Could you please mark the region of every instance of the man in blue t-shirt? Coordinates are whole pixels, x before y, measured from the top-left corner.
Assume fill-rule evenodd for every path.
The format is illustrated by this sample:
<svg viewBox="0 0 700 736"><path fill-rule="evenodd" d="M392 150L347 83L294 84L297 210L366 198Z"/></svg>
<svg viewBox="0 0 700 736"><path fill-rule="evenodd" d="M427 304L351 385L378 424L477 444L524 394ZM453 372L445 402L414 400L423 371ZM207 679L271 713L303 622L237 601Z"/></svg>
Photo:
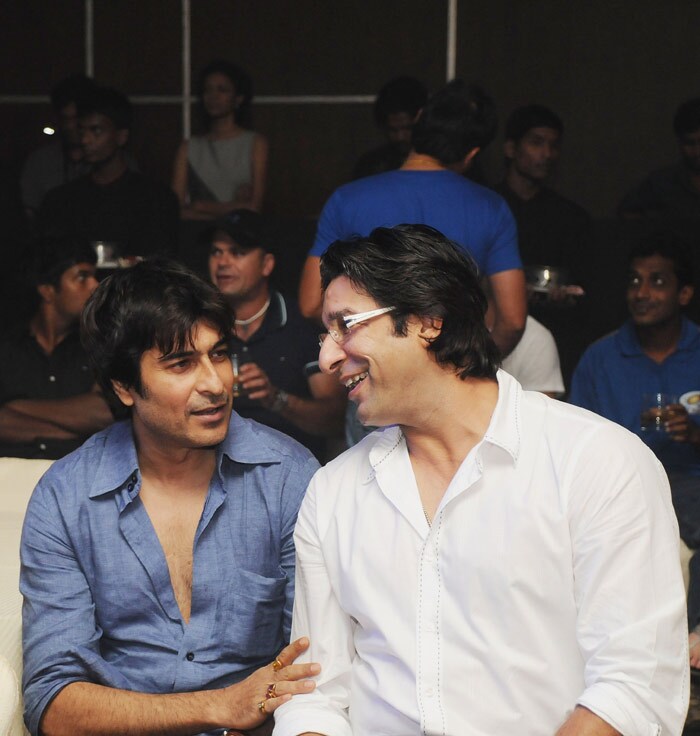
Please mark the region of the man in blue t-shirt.
<svg viewBox="0 0 700 736"><path fill-rule="evenodd" d="M326 203L320 217L315 242L306 260L300 286L299 303L304 316L319 318L321 304L320 257L332 242L358 235L368 235L375 227L402 224L424 224L432 226L464 248L476 261L480 274L488 279L494 297L496 316L492 336L503 353L507 354L515 347L524 329L526 314L525 284L517 243L516 226L512 215L501 196L462 177L475 155L493 139L496 125L493 103L483 91L460 80L454 80L430 98L414 127L412 150L401 169L352 182L339 188Z"/></svg>
<svg viewBox="0 0 700 736"><path fill-rule="evenodd" d="M639 435L656 454L668 473L682 538L692 548L700 548L700 327L683 316L681 311L693 298L693 278L691 261L674 236L656 235L638 244L629 255L629 278L626 295L630 318L619 330L597 341L586 350L573 375L570 401L616 422ZM672 395L676 399L660 417L663 423L658 430L641 430L641 414L650 410L642 397L660 393ZM700 623L700 582L696 583L694 569L700 562L700 557L691 564L691 587L689 593L689 616L691 629ZM691 635L691 662L695 651L700 665L700 645L700 633Z"/></svg>

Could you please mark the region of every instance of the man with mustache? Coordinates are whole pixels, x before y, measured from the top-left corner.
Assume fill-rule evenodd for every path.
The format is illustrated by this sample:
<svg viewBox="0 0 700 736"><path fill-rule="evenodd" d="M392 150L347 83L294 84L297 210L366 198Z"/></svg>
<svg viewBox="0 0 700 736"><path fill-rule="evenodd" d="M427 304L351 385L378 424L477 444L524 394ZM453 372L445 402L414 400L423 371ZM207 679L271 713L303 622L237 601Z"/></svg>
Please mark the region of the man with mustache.
<svg viewBox="0 0 700 736"><path fill-rule="evenodd" d="M21 549L21 590L24 596L23 631L25 720L31 734L196 734L255 728L294 693L311 691L317 666L289 666L309 642L298 641L288 647L294 586L294 547L292 535L299 504L318 462L296 442L232 412L233 371L227 350L233 314L217 290L174 262L153 260L117 272L98 286L82 317L82 337L100 387L130 410L131 418L93 436L80 449L53 465L38 485L27 509Z"/></svg>

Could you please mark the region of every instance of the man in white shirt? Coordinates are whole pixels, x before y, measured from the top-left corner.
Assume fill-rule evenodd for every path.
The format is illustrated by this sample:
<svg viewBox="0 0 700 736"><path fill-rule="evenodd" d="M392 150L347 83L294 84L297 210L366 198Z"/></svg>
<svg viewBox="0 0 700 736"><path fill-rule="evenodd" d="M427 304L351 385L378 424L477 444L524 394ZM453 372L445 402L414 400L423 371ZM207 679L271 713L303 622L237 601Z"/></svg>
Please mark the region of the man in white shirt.
<svg viewBox="0 0 700 736"><path fill-rule="evenodd" d="M678 558L678 533L664 471L649 450L628 431L593 414L525 390L498 366L497 352L483 323L486 303L472 266L454 244L429 227L408 225L374 230L368 238L334 243L322 258L323 318L329 334L322 337L320 366L344 383L363 423L384 426L315 474L302 505L295 534L298 561L293 636L310 636L309 658L324 666L314 694L299 696L276 711L275 736L444 734L451 736L587 736L680 734L687 708L688 684L684 594Z"/></svg>

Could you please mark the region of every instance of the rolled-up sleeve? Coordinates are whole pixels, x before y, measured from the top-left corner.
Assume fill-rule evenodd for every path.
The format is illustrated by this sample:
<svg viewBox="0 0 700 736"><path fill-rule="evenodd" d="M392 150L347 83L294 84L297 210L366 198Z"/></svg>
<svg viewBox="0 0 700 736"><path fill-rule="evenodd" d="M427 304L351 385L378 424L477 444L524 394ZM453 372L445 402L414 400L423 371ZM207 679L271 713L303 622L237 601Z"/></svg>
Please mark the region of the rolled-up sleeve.
<svg viewBox="0 0 700 736"><path fill-rule="evenodd" d="M297 555L296 590L292 631L292 639L304 636L310 637L311 647L297 662L321 662L323 670L317 678L317 689L311 695L299 695L276 710L274 736L294 736L306 732L315 732L340 736L353 736L348 716L350 676L354 651L351 620L341 608L334 592L321 547L323 530L319 530L317 500L317 490L322 490L318 472L310 485L301 507L294 535Z"/></svg>
<svg viewBox="0 0 700 736"><path fill-rule="evenodd" d="M571 469L569 503L577 620L577 637L585 663L584 677L586 688L577 701L625 735L681 734L688 704L689 680L685 599L679 560L678 530L664 469L641 441L629 435L620 443L606 431L602 431L582 449Z"/></svg>

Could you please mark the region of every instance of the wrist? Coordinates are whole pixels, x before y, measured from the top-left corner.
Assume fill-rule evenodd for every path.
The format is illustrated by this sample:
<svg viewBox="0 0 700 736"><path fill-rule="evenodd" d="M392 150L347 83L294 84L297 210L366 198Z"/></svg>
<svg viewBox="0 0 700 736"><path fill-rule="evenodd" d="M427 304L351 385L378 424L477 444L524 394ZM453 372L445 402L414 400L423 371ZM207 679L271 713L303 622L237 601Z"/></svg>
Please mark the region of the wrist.
<svg viewBox="0 0 700 736"><path fill-rule="evenodd" d="M272 403L270 408L273 412L278 413L282 413L288 404L289 398L289 394L282 389L277 389L274 394Z"/></svg>

